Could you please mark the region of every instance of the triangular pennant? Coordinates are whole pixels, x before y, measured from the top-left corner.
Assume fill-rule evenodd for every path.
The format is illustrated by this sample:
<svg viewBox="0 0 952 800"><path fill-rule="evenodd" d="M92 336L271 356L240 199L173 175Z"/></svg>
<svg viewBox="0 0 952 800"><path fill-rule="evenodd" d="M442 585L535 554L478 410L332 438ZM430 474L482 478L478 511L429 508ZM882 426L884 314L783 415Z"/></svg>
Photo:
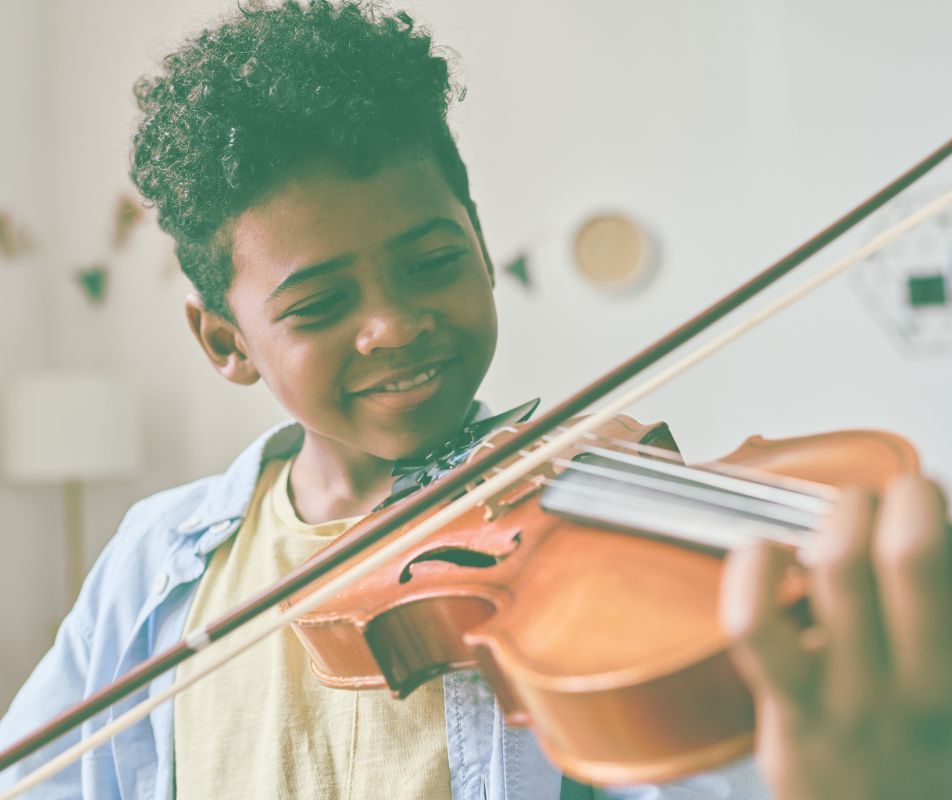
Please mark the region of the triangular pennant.
<svg viewBox="0 0 952 800"><path fill-rule="evenodd" d="M511 275L525 287L530 287L532 282L529 276L528 260L526 255L520 254L517 258L505 266L503 271Z"/></svg>
<svg viewBox="0 0 952 800"><path fill-rule="evenodd" d="M108 268L104 265L93 265L77 272L76 276L76 280L86 293L91 302L98 303L102 302L105 298L107 286L108 272Z"/></svg>
<svg viewBox="0 0 952 800"><path fill-rule="evenodd" d="M115 209L113 222L114 226L113 245L117 249L125 246L133 229L144 219L144 213L141 205L134 198L127 196L121 196L118 201Z"/></svg>

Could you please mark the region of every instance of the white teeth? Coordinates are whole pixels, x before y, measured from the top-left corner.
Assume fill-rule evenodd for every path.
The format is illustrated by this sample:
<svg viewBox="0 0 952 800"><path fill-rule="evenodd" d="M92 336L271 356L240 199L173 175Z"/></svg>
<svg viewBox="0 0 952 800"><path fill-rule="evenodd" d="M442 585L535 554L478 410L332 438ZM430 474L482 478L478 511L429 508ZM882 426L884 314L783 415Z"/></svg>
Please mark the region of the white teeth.
<svg viewBox="0 0 952 800"><path fill-rule="evenodd" d="M437 367L432 367L413 378L391 384L387 384L381 387L380 391L391 392L397 392L406 391L422 384L429 380L437 373Z"/></svg>

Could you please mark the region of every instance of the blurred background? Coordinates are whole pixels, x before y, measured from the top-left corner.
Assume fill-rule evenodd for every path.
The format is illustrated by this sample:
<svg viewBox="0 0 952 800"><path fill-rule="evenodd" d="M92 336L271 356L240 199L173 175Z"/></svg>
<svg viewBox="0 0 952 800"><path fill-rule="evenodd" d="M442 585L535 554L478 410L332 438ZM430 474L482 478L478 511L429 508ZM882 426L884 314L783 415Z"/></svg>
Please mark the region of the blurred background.
<svg viewBox="0 0 952 800"><path fill-rule="evenodd" d="M457 76L469 92L452 115L499 277L500 344L481 396L497 410L538 395L549 405L640 348L783 254L952 136L950 4L939 0L689 0L671 4L642 0L421 0L401 5L432 27L438 42L457 51ZM130 86L182 38L234 4L208 0L87 0L0 0L0 399L10 457L0 476L0 710L39 659L70 602L65 524L70 519L82 569L91 565L131 503L148 494L224 468L253 437L284 415L260 386L243 390L214 374L186 329L181 301L187 288L168 241L148 212L141 217L127 173L127 151L136 116ZM946 216L815 294L631 410L642 421L666 419L689 460L715 459L755 433L776 438L841 428L878 427L906 435L920 450L926 471L952 487L952 221ZM811 262L820 266L864 243L891 220L952 185L950 163ZM43 452L43 432L94 431L97 418L105 425L99 463L24 465L21 456ZM625 274L608 283L596 268L605 252L626 262ZM596 235L593 272L580 270L581 238ZM42 370L61 380L38 388L31 375ZM585 225L608 214L608 228Z"/></svg>

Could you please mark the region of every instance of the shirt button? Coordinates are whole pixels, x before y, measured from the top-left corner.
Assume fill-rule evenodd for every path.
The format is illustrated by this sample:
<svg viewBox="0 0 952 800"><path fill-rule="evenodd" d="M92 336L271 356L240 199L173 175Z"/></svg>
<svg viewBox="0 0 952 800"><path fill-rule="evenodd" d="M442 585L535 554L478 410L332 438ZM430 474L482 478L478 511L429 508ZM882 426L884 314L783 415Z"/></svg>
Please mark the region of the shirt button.
<svg viewBox="0 0 952 800"><path fill-rule="evenodd" d="M169 583L169 577L165 572L156 577L152 588L153 594L159 595L166 589Z"/></svg>
<svg viewBox="0 0 952 800"><path fill-rule="evenodd" d="M216 535L226 530L231 524L231 520L225 520L216 523L210 526L207 533L212 535Z"/></svg>

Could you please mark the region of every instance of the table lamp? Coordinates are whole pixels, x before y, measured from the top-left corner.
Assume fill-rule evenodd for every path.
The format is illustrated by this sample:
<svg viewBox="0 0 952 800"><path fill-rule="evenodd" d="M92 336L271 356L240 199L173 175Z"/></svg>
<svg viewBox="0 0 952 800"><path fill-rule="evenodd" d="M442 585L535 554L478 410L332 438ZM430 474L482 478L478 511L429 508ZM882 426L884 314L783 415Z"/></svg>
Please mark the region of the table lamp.
<svg viewBox="0 0 952 800"><path fill-rule="evenodd" d="M82 506L82 489L84 482L128 476L138 468L140 457L140 433L137 408L132 387L120 378L103 374L63 370L39 372L21 376L13 382L6 394L2 416L3 428L4 472L14 482L62 484L64 494L64 516L68 601L76 598L84 576Z"/></svg>

